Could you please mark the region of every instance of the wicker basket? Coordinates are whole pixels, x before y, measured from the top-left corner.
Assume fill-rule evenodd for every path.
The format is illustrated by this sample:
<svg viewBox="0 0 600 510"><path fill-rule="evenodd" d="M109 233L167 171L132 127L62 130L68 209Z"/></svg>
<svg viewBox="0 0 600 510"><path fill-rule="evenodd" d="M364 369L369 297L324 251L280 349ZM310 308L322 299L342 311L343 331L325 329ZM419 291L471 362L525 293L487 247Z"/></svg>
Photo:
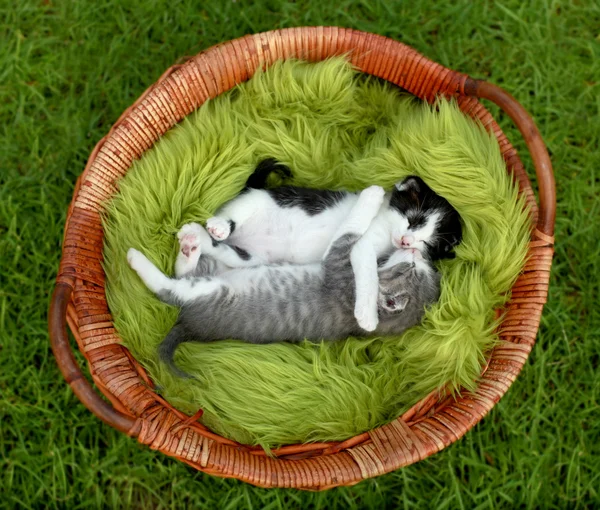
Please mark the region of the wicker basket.
<svg viewBox="0 0 600 510"><path fill-rule="evenodd" d="M293 487L316 490L351 484L414 463L444 448L466 433L498 402L520 372L533 346L547 294L552 255L555 208L555 186L549 157L538 131L529 115L510 95L494 85L459 74L429 60L407 46L381 36L335 27L307 27L273 31L244 37L212 47L182 64L172 67L127 110L94 149L85 170L78 181L68 213L60 267L48 320L53 351L64 377L82 403L103 421L146 444L209 474L237 478L262 487ZM318 443L286 446L274 451L275 457L267 456L262 449L238 444L213 433L197 421L201 412L191 418L176 410L153 391L153 383L119 340L106 301L101 263L103 234L99 213L103 203L116 191L116 181L168 130L207 100L250 78L258 68L272 64L275 60L293 57L316 61L347 52L356 68L396 84L420 98L430 102L438 95L455 97L464 113L481 121L496 136L509 172L514 175L534 212L529 255L524 272L514 285L500 332L503 343L495 349L474 393L465 393L456 400L435 392L393 422L340 443ZM524 137L535 166L539 187L539 211L531 185L514 148L478 98L490 99L502 108L514 121ZM85 379L70 349L65 323L70 327L83 354L88 361L93 381L110 403L103 399Z"/></svg>

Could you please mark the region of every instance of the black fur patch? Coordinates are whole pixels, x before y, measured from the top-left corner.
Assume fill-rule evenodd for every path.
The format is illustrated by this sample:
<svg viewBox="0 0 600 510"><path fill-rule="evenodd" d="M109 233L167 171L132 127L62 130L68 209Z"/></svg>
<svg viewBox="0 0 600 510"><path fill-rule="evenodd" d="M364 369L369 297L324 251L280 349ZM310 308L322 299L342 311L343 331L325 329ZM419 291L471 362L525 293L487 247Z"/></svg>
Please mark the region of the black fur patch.
<svg viewBox="0 0 600 510"><path fill-rule="evenodd" d="M420 211L410 211L408 216L409 224L409 228L413 229L417 229L422 227L426 224L427 216L426 214Z"/></svg>
<svg viewBox="0 0 600 510"><path fill-rule="evenodd" d="M287 208L298 207L305 211L308 215L312 216L316 215L333 206L344 198L347 194L342 191L323 190L290 186L283 186L277 188L266 190L280 207Z"/></svg>
<svg viewBox="0 0 600 510"><path fill-rule="evenodd" d="M251 255L245 250L237 246L231 245L230 246L237 254L242 260L246 261L250 259Z"/></svg>
<svg viewBox="0 0 600 510"><path fill-rule="evenodd" d="M246 189L250 188L255 189L265 189L269 175L274 172L278 174L283 178L288 178L292 177L291 170L287 166L273 158L268 158L259 162L254 172L251 174L246 183Z"/></svg>

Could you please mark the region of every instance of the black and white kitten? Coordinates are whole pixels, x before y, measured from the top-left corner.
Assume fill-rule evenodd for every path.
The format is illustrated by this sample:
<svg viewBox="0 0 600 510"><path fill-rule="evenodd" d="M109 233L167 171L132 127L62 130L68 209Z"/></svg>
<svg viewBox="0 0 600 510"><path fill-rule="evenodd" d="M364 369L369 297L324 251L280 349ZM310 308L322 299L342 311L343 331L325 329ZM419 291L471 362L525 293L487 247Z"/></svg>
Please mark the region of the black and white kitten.
<svg viewBox="0 0 600 510"><path fill-rule="evenodd" d="M321 262L300 265L287 263L278 265L240 268L222 272L221 263L202 251L213 246L212 240L203 227L197 224L187 224L179 235L181 250L178 259L180 278L168 278L141 253L133 248L128 251L128 261L147 286L164 302L181 307L177 322L158 348L160 357L180 374L173 361L175 350L182 343L190 341L209 341L234 338L254 343L312 340L334 340L366 334L354 316L356 292L351 261L351 252L378 214L384 199L384 190L376 185L361 192L346 217L337 228ZM419 323L427 306L439 297L439 276L430 262L424 259L417 249L403 249L395 251L377 271L377 301L378 325L375 333L383 335L396 334Z"/></svg>
<svg viewBox="0 0 600 510"><path fill-rule="evenodd" d="M345 191L320 190L290 186L262 189L270 172L277 171L287 176L292 175L288 168L271 158L260 163L244 189L237 197L222 206L214 217L207 219L207 230L216 242L210 254L227 267L243 267L284 262L303 264L317 262L323 257L333 235L357 202L359 194ZM436 194L420 177L410 176L395 185L394 189L385 196L383 203L365 235L354 246L351 258L356 284L355 316L362 328L373 332L377 325L377 260L400 248L413 248L419 250L430 260L453 257L452 248L463 239L459 214L446 199Z"/></svg>

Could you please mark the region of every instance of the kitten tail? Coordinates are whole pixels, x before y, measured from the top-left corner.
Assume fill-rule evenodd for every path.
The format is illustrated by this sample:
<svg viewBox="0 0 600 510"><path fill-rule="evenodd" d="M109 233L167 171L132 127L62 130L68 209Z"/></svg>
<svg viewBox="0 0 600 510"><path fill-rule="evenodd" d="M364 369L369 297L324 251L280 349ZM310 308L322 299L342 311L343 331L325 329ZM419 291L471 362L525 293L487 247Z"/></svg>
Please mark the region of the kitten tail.
<svg viewBox="0 0 600 510"><path fill-rule="evenodd" d="M182 325L176 324L169 332L158 347L158 355L160 360L167 365L173 373L179 377L188 379L194 377L179 368L174 361L174 355L177 348L180 344L187 341L187 337L185 329Z"/></svg>
<svg viewBox="0 0 600 510"><path fill-rule="evenodd" d="M268 158L261 161L257 166L254 172L251 174L246 183L246 188L259 189L264 189L267 183L267 179L270 174L275 172L280 175L283 179L292 177L291 170L287 166L273 158Z"/></svg>

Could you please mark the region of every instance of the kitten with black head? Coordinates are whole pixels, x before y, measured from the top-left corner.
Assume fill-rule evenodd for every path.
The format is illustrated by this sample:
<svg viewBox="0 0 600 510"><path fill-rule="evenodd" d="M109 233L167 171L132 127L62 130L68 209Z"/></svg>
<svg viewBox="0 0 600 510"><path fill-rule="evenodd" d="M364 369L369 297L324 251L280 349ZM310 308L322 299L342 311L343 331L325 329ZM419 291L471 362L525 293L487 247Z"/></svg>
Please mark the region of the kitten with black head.
<svg viewBox="0 0 600 510"><path fill-rule="evenodd" d="M179 344L190 341L204 342L229 338L235 338L254 343L312 340L334 340L365 334L353 314L356 296L351 259L352 249L376 216L384 199L384 189L374 186L363 191L347 217L337 230L321 262L302 265L283 264L272 266L255 266L221 272L220 263L202 250L211 248L212 240L199 224L187 224L179 238L181 247L180 258L187 257L187 263L179 262L179 270L184 274L178 279L168 278L137 250L129 249L128 261L147 286L164 302L181 307L178 321L159 347L159 357L181 375L181 371L174 365L173 356ZM439 293L439 276L431 264L420 256L418 250L397 250L378 270L377 295L379 323L377 334L397 334L420 322L427 306L437 300Z"/></svg>
<svg viewBox="0 0 600 510"><path fill-rule="evenodd" d="M207 230L216 242L209 254L226 267L246 267L284 262L301 264L314 263L321 259L335 231L348 215L358 199L358 194L345 191L319 190L290 186L267 189L258 189L252 186L264 186L271 171L277 172L288 178L291 173L288 167L271 159L260 163L244 189L238 196L220 208L216 216L207 220ZM398 248L416 248L423 252L425 257L434 260L452 256L452 249L462 238L459 216L446 199L436 194L418 177L410 176L399 183L386 196L368 231L354 247L351 259L356 281L357 297L355 312L359 324L367 331L373 331L377 325L377 258Z"/></svg>

